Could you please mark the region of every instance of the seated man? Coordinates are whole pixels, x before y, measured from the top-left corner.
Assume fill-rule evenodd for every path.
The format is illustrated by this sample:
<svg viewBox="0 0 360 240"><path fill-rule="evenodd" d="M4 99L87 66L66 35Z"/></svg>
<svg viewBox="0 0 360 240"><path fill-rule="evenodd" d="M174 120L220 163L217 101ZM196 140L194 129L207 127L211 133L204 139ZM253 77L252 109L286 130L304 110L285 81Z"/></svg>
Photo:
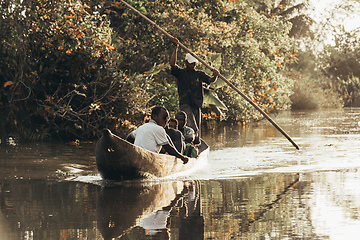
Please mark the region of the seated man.
<svg viewBox="0 0 360 240"><path fill-rule="evenodd" d="M193 143L193 142L195 138L195 131L190 127L186 126L187 120L187 116L185 112L183 111L179 111L181 112L176 113L175 117L178 121L178 129L181 131L185 138L185 143Z"/></svg>
<svg viewBox="0 0 360 240"><path fill-rule="evenodd" d="M144 124L137 129L132 132L127 136L126 140L134 144L135 145L156 153L159 153L162 146L169 154L181 159L185 165L189 161L188 157L185 156L178 152L172 143L170 137L166 134L165 127L169 119L169 114L166 108L162 107L154 107L151 114L151 118L148 123Z"/></svg>
<svg viewBox="0 0 360 240"><path fill-rule="evenodd" d="M183 153L185 149L185 139L183 135L178 129L178 122L175 118L171 118L169 122L168 127L166 130L167 134L168 134L179 153L183 154Z"/></svg>

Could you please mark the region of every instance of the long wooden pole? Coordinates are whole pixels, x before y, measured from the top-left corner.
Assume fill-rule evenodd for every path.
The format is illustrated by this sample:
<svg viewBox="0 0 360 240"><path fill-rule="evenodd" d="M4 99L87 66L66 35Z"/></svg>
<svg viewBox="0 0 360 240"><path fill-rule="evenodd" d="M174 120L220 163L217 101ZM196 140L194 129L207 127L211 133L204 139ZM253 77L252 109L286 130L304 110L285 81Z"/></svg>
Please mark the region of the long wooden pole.
<svg viewBox="0 0 360 240"><path fill-rule="evenodd" d="M253 106L269 121L273 124L273 126L279 130L293 145L295 148L299 150L299 147L283 129L275 122L254 102L246 95L235 86L223 76L224 75L219 74L219 77L225 82L234 90L238 93ZM174 37L168 33L154 22L141 13L129 4L123 0L119 0L132 10L145 19L163 33L170 38ZM183 44L179 42L179 46L189 53L208 68L211 70L215 69L211 67L211 66L201 59L194 53L184 45Z"/></svg>

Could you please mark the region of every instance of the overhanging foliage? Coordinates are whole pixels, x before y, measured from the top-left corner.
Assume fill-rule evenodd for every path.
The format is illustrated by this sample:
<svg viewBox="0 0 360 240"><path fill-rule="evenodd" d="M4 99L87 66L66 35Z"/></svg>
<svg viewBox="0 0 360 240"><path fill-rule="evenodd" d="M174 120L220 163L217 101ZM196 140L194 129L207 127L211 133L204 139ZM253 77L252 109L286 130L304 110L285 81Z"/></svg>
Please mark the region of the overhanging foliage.
<svg viewBox="0 0 360 240"><path fill-rule="evenodd" d="M33 0L24 2L2 1L0 28L1 34L0 59L0 87L1 135L17 134L24 139L41 139L50 137L91 139L98 136L100 128L108 127L117 130L120 135L125 135L133 124L140 125L143 117L153 105L164 105L173 113L178 110L175 81L169 72L169 59L173 48L169 39L118 2L92 1L86 4L82 1L51 1ZM292 80L284 76L283 72L289 62L296 61L296 48L293 39L288 36L292 25L285 22L279 17L255 11L252 7L241 1L202 0L198 1L128 1L136 7L201 57L220 69L224 76L229 76L234 85L241 89L268 113L289 108ZM260 118L256 111L226 86L213 88L229 110L225 112L227 118L234 120L247 120ZM217 66L218 59L214 60L211 56L221 56L221 65ZM179 58L183 59L185 53L180 51Z"/></svg>

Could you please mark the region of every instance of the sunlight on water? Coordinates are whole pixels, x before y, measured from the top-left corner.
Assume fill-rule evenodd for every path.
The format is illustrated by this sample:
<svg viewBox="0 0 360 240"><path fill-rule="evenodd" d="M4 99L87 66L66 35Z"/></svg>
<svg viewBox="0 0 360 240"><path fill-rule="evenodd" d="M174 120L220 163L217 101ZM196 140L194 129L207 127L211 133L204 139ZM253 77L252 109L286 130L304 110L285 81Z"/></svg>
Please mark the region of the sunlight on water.
<svg viewBox="0 0 360 240"><path fill-rule="evenodd" d="M272 126L264 121L257 125L258 131L251 131L251 126L247 128L237 128L229 125L226 130L216 132L218 139L224 139L223 145L217 143L211 152L207 168L199 172L197 176L203 179L236 179L275 173L283 174L290 173L301 173L301 178L298 191L299 204L296 208L294 219L295 224L291 234L298 233L298 239L320 239L358 239L358 230L360 226L360 130L359 123L360 119L360 109L349 109L324 111L316 112L298 112L288 113L279 116L275 119L301 148L299 151L293 148L291 144L280 134L272 130ZM274 228L264 239L286 239L287 230ZM232 136L247 136L241 139ZM291 209L295 206L289 205L286 210ZM290 201L296 201L296 197ZM210 135L212 140L215 137ZM254 136L249 136L250 132Z"/></svg>
<svg viewBox="0 0 360 240"><path fill-rule="evenodd" d="M311 178L303 178L303 181L310 181L310 187L308 192L302 197L305 201L304 202L309 209L315 233L319 236L329 236L333 239L355 239L358 235L360 223L359 215L360 207L360 188L354 186L360 186L360 180L359 171L350 172L335 172L319 173L313 174Z"/></svg>
<svg viewBox="0 0 360 240"><path fill-rule="evenodd" d="M359 139L360 128L358 124L360 117L360 113L351 111L346 114L340 113L330 118L326 117L326 114L333 114L333 112L321 115L314 113L303 114L302 116L296 115L293 124L286 118L287 123L280 115L279 119L281 123L293 137L294 141L300 145L300 150L296 150L281 134L277 133L273 137L274 133L266 134L265 130L272 127L268 122L262 122L260 128L264 129L263 139L256 139L255 145L252 141L244 140L241 147L219 148L212 150L210 155L209 162L205 170L200 172L200 176L205 179L237 177L262 173L267 172L305 172L328 171L338 170L352 168L360 168L360 144ZM226 139L232 139L232 134L239 135L238 131L226 131ZM233 146L231 142L226 142L223 144ZM241 133L240 135L246 135L246 133Z"/></svg>

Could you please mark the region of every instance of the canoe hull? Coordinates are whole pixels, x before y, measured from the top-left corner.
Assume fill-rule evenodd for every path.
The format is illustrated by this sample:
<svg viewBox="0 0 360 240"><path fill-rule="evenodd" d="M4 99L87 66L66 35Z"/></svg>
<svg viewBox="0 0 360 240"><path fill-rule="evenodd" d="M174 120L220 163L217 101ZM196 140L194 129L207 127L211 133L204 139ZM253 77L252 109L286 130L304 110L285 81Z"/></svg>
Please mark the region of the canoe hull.
<svg viewBox="0 0 360 240"><path fill-rule="evenodd" d="M96 145L96 161L98 170L103 179L112 180L126 180L144 178L148 178L153 176L158 177L163 177L195 169L206 161L209 153L209 148L204 141L200 149L202 151L197 159L191 157L187 164L183 164L181 160L173 156L163 154L159 154L148 151L132 144L110 132L110 130L105 129L102 136Z"/></svg>

